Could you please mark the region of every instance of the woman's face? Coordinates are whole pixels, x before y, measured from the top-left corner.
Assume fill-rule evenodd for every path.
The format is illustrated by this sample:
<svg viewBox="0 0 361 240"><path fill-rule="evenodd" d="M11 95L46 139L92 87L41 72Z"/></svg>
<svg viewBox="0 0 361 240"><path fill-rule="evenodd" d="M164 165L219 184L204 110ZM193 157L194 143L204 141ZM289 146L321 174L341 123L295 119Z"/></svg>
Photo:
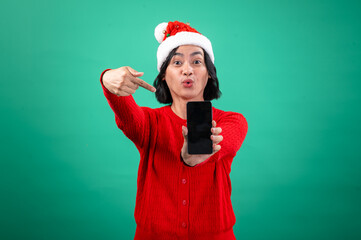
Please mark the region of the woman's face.
<svg viewBox="0 0 361 240"><path fill-rule="evenodd" d="M203 101L203 93L209 77L210 77L207 70L204 59L204 53L202 48L194 45L181 45L177 50L175 54L172 58L166 70L165 75L165 80L170 90L173 101L178 98L187 99L185 100Z"/></svg>

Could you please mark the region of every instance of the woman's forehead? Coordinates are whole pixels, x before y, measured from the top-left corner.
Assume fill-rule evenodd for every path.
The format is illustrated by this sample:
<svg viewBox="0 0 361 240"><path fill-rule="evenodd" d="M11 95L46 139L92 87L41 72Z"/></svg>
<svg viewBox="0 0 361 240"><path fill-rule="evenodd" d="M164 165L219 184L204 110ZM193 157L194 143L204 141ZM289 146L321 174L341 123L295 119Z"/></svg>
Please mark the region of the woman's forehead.
<svg viewBox="0 0 361 240"><path fill-rule="evenodd" d="M184 56L186 54L190 54L192 56L199 55L203 56L203 49L201 47L194 45L181 45L177 50L174 55L175 56Z"/></svg>
<svg viewBox="0 0 361 240"><path fill-rule="evenodd" d="M192 45L191 44L187 45L181 45L178 47L177 52L180 51L185 51L189 50L187 51L198 50L198 51L202 50L202 48L196 45Z"/></svg>

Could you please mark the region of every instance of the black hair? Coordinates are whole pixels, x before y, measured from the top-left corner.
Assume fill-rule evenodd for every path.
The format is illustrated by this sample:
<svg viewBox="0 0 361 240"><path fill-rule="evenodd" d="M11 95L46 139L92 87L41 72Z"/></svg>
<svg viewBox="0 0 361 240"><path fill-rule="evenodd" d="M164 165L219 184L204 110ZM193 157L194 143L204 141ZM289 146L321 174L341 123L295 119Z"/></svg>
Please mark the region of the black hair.
<svg viewBox="0 0 361 240"><path fill-rule="evenodd" d="M157 89L155 94L158 102L167 104L168 103L172 103L173 101L170 91L167 84L165 80L161 80L164 78L166 70L173 56L175 55L176 51L179 47L175 47L169 54L166 59L161 66L160 71L158 75L154 81L153 86ZM208 81L204 90L203 96L204 100L208 100L209 101L214 99L218 99L222 94L219 88L219 82L216 73L216 69L207 52L203 48L205 62L208 73L211 77Z"/></svg>

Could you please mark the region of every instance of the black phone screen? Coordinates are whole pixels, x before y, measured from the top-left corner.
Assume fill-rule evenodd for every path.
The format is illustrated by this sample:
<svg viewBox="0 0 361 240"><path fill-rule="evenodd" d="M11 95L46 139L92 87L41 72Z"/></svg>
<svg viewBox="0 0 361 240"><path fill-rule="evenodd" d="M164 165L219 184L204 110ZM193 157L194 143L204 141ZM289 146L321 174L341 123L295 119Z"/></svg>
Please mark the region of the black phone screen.
<svg viewBox="0 0 361 240"><path fill-rule="evenodd" d="M211 102L207 101L200 101L196 102L187 102L187 117L188 139L188 154L210 154L213 152L212 141L210 138L211 134L212 122L212 106Z"/></svg>

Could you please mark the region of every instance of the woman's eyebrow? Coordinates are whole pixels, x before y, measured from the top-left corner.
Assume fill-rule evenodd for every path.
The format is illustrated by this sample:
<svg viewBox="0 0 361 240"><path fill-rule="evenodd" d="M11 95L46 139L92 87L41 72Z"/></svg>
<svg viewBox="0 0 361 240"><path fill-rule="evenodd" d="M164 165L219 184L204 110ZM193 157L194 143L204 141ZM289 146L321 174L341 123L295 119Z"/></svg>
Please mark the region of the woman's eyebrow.
<svg viewBox="0 0 361 240"><path fill-rule="evenodd" d="M195 52L194 52L190 55L193 56L199 54L203 56L201 52L199 51ZM184 54L176 52L174 55L177 55L184 56Z"/></svg>

